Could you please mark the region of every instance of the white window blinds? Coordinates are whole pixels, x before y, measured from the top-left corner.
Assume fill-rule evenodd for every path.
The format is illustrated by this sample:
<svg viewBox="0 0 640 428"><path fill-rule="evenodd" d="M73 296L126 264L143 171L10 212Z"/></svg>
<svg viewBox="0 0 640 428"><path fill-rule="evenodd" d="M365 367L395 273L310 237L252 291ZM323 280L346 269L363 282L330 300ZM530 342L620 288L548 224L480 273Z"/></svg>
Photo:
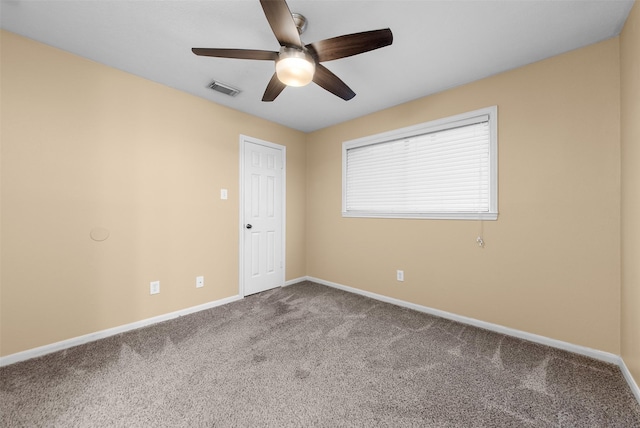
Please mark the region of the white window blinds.
<svg viewBox="0 0 640 428"><path fill-rule="evenodd" d="M360 141L354 144L345 144L343 151L343 216L396 217L465 218L493 219L497 217L495 160L497 156L493 153L491 117L488 113L451 121L441 121L433 127L431 123L414 130L418 133L389 140L368 143Z"/></svg>

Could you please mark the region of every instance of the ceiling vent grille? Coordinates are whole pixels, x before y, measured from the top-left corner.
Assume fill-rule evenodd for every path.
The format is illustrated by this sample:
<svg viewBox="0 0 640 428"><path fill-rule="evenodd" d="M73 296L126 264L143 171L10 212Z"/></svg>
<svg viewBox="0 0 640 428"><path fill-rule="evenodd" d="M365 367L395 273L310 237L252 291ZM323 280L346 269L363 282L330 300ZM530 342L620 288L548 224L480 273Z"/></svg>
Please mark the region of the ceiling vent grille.
<svg viewBox="0 0 640 428"><path fill-rule="evenodd" d="M214 81L208 85L209 88L215 91L234 97L240 93L241 91L237 89L225 84L218 81Z"/></svg>

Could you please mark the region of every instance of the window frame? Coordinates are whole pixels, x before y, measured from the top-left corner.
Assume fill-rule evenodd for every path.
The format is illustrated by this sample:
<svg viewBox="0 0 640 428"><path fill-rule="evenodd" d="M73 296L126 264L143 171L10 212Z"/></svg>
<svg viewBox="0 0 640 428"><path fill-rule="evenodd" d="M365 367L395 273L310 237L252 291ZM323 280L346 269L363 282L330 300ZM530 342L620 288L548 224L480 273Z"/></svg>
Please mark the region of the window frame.
<svg viewBox="0 0 640 428"><path fill-rule="evenodd" d="M423 123L390 131L343 142L342 147L342 216L353 218L393 218L426 219L475 220L497 220L498 216L498 110L496 105ZM489 136L489 210L478 212L411 212L361 211L347 210L347 153L351 149L395 141L399 139L415 137L426 134L462 126L480 116L488 116Z"/></svg>

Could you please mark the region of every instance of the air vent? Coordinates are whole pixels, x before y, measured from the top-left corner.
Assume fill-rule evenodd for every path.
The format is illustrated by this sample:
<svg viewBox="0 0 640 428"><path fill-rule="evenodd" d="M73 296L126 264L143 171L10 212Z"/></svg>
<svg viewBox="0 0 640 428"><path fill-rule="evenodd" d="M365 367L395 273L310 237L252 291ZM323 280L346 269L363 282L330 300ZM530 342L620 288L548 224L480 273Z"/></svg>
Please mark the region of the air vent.
<svg viewBox="0 0 640 428"><path fill-rule="evenodd" d="M213 81L212 83L207 86L211 89L219 92L233 97L237 95L241 92L239 89L237 89L225 84L218 81Z"/></svg>

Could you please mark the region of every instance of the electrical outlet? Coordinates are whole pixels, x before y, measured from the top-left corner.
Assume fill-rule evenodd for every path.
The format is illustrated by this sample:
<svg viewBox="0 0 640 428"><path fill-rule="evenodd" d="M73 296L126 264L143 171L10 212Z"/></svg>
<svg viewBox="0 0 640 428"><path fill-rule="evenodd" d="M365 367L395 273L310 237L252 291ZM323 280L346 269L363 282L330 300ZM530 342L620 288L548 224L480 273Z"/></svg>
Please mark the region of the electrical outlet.
<svg viewBox="0 0 640 428"><path fill-rule="evenodd" d="M197 277L196 278L196 288L200 288L204 286L204 278L203 276L199 276Z"/></svg>
<svg viewBox="0 0 640 428"><path fill-rule="evenodd" d="M220 199L225 200L229 199L228 198L228 193L227 189L221 189L220 192Z"/></svg>
<svg viewBox="0 0 640 428"><path fill-rule="evenodd" d="M150 295L157 294L160 292L160 281L154 281L150 282Z"/></svg>
<svg viewBox="0 0 640 428"><path fill-rule="evenodd" d="M402 282L404 281L404 271L402 270L397 270L397 281Z"/></svg>

